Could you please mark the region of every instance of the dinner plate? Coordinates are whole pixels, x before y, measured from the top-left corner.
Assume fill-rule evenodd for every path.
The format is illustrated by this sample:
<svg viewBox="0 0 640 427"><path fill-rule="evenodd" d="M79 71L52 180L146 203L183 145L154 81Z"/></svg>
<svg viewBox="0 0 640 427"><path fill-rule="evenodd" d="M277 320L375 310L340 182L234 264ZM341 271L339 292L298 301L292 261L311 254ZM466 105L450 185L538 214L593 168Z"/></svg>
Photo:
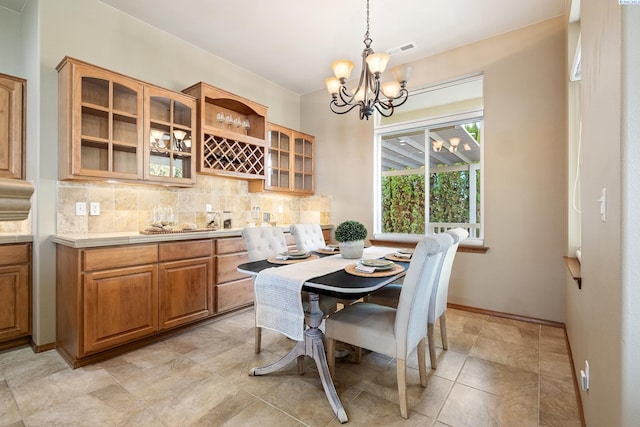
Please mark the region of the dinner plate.
<svg viewBox="0 0 640 427"><path fill-rule="evenodd" d="M288 251L284 253L284 255L291 259L299 259L306 258L310 256L310 252L302 251L297 251L293 250L295 251Z"/></svg>
<svg viewBox="0 0 640 427"><path fill-rule="evenodd" d="M414 249L406 248L401 248L403 249L398 249L397 252L403 254L408 254L410 255L414 253Z"/></svg>
<svg viewBox="0 0 640 427"><path fill-rule="evenodd" d="M373 267L377 269L375 270L388 270L394 267L394 263L391 261L379 259L364 259L366 260L361 260L361 264L368 267Z"/></svg>

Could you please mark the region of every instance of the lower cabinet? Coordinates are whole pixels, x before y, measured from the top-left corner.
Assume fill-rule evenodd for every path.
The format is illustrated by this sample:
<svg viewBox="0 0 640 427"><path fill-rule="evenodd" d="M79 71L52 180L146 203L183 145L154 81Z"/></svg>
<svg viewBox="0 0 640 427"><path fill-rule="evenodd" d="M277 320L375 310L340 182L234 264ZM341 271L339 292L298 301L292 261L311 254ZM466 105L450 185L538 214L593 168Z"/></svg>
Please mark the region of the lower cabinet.
<svg viewBox="0 0 640 427"><path fill-rule="evenodd" d="M215 283L216 307L216 312L220 313L228 311L253 304L254 300L253 285L253 277L237 272L237 266L248 261L248 256L246 250L246 246L242 237L231 237L227 238L216 239L216 279Z"/></svg>
<svg viewBox="0 0 640 427"><path fill-rule="evenodd" d="M169 243L147 244L79 249L57 244L56 259L57 332L56 347L65 359L75 368L91 362L103 352L126 349L126 345L135 343L163 332L211 316L210 296L213 276L213 243L211 239Z"/></svg>
<svg viewBox="0 0 640 427"><path fill-rule="evenodd" d="M162 244L159 245L159 255L160 259L159 268L159 326L161 330L168 329L202 319L206 318L210 315L211 300L210 295L213 276L212 269L212 249L213 245L211 240L201 240Z"/></svg>
<svg viewBox="0 0 640 427"><path fill-rule="evenodd" d="M70 365L77 367L112 356L165 335L168 331L227 312L252 305L254 301L253 277L237 272L237 265L249 261L243 237L215 238L103 247L73 248L59 243L56 248L56 348ZM0 343L5 336L30 335L30 257L23 251L11 258L0 245L0 330ZM293 236L286 234L288 247L294 247Z"/></svg>
<svg viewBox="0 0 640 427"><path fill-rule="evenodd" d="M28 342L31 335L31 243L23 244L8 244L0 246L0 349L8 348Z"/></svg>
<svg viewBox="0 0 640 427"><path fill-rule="evenodd" d="M158 267L153 264L133 267L114 269L86 273L84 279L83 318L84 342L83 351L79 354L83 355L113 347L140 338L151 335L158 330L158 286L157 275Z"/></svg>

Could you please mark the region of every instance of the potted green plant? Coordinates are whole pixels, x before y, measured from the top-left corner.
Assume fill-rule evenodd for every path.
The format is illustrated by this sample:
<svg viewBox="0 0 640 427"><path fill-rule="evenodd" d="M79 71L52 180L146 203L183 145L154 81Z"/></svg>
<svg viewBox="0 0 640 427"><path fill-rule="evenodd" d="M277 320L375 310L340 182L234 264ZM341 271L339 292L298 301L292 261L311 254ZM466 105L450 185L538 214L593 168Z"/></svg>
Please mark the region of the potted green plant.
<svg viewBox="0 0 640 427"><path fill-rule="evenodd" d="M363 254L364 244L364 240L367 236L367 228L361 223L354 220L347 220L338 225L334 233L335 239L339 242L340 252L344 258L353 259L361 258Z"/></svg>

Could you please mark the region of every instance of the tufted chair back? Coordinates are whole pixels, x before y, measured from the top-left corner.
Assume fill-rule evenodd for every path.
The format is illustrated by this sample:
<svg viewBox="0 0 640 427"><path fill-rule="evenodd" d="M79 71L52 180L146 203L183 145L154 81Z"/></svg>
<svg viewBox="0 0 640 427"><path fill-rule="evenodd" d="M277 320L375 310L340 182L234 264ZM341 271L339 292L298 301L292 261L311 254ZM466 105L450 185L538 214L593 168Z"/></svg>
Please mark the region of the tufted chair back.
<svg viewBox="0 0 640 427"><path fill-rule="evenodd" d="M290 233L294 236L297 249L305 251L313 251L326 245L320 224L295 224L290 226Z"/></svg>
<svg viewBox="0 0 640 427"><path fill-rule="evenodd" d="M287 246L283 231L280 227L265 226L267 227L250 227L242 229L242 236L246 244L250 263L251 262L265 259L287 251Z"/></svg>

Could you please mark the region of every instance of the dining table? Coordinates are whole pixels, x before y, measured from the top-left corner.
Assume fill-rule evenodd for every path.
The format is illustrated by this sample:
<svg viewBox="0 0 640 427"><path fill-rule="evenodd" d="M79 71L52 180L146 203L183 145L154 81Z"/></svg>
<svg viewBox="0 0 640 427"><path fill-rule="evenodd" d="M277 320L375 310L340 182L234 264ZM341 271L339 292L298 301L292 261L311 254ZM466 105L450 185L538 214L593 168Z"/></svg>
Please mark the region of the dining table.
<svg viewBox="0 0 640 427"><path fill-rule="evenodd" d="M308 295L309 304L304 313L304 322L307 326L304 330L302 339L298 341L288 354L275 362L265 366L251 368L249 375L254 376L265 375L283 368L301 356L311 357L315 362L325 393L334 413L341 423L348 423L348 418L337 393L328 369L323 340L324 335L320 327L324 315L319 305L319 299L323 296L329 296L347 300L357 300L404 276L409 265L410 259L394 257L398 248L371 246L365 249L361 259L345 259L339 254L316 253L307 260L303 259L288 263L273 258L240 264L237 268L239 272L256 276L267 269L276 268L280 277L286 277L288 271L299 275L301 269L308 269L310 277L305 276L301 289ZM378 259L387 258L394 262L392 271L382 272L365 272L357 271L353 268L364 260Z"/></svg>

